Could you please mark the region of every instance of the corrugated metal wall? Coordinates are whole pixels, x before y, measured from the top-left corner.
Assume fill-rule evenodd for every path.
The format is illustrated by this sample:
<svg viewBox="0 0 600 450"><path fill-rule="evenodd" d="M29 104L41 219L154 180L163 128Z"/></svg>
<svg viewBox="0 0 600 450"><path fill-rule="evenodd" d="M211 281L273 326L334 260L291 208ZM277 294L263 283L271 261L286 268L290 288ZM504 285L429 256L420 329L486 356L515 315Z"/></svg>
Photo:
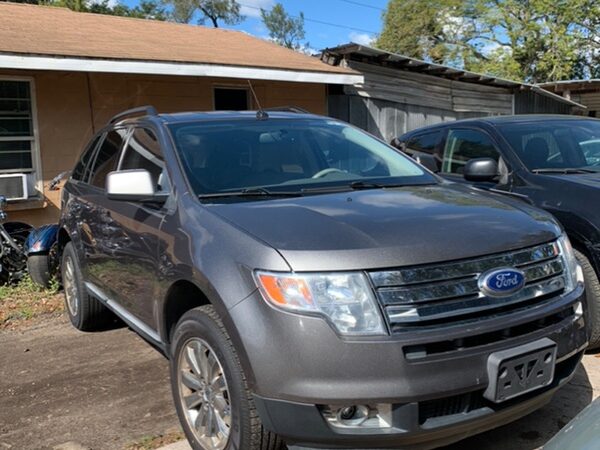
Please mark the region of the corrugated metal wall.
<svg viewBox="0 0 600 450"><path fill-rule="evenodd" d="M539 94L531 91L526 91L524 92L518 92L514 94L515 114L571 114L571 106L544 95Z"/></svg>

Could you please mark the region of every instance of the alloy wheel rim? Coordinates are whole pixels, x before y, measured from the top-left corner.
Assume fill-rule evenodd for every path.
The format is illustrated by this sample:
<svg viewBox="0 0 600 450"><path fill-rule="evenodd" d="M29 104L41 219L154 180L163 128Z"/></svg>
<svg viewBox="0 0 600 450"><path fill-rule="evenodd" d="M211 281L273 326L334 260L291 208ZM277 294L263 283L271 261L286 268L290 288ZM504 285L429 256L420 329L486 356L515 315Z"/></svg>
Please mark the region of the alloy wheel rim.
<svg viewBox="0 0 600 450"><path fill-rule="evenodd" d="M78 300L77 291L75 283L75 273L73 261L70 257L67 257L65 261L64 276L63 282L67 307L70 313L74 318L78 312Z"/></svg>
<svg viewBox="0 0 600 450"><path fill-rule="evenodd" d="M221 450L225 448L229 438L231 426L231 410L230 397L224 372L221 364L212 348L202 338L191 338L184 345L178 361L178 378L180 402L190 429L201 446L208 450Z"/></svg>

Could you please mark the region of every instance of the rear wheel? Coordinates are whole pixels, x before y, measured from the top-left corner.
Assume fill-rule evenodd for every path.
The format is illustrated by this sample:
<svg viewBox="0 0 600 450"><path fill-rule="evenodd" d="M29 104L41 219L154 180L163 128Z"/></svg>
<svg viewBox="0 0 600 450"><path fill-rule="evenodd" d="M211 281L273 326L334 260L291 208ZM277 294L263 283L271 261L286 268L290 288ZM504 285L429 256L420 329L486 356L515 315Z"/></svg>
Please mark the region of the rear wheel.
<svg viewBox="0 0 600 450"><path fill-rule="evenodd" d="M263 428L257 413L236 351L218 315L212 306L203 306L187 312L180 320L174 332L171 347L171 381L174 399L178 415L188 441L195 450L277 450L286 448L281 439Z"/></svg>
<svg viewBox="0 0 600 450"><path fill-rule="evenodd" d="M63 251L61 269L65 298L66 309L70 320L74 327L83 331L93 331L101 329L105 327L113 317L112 313L98 300L89 295L83 281L77 256L73 245L70 241L65 247Z"/></svg>
<svg viewBox="0 0 600 450"><path fill-rule="evenodd" d="M587 309L588 309L587 319L589 331L589 345L588 349L596 349L600 348L600 283L597 275L590 261L585 254L577 250L573 250L583 270L585 281Z"/></svg>

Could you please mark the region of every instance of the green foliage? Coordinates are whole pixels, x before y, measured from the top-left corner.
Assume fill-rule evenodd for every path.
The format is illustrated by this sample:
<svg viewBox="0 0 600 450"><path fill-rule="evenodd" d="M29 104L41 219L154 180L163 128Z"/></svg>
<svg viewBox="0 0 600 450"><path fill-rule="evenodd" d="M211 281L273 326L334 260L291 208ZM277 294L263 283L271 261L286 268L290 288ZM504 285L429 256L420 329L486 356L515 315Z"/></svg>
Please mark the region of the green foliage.
<svg viewBox="0 0 600 450"><path fill-rule="evenodd" d="M190 23L198 13L201 15L199 23L203 23L208 19L214 27L218 27L220 21L228 25L234 25L240 23L245 18L240 11L240 4L235 0L163 0L165 5L170 8L171 19L177 22L184 23Z"/></svg>
<svg viewBox="0 0 600 450"><path fill-rule="evenodd" d="M380 48L414 57L508 78L537 82L592 76L600 71L598 59L600 48L600 2L595 0L433 0L390 0L384 16L384 28L377 42Z"/></svg>
<svg viewBox="0 0 600 450"><path fill-rule="evenodd" d="M137 6L131 7L125 5L121 3L111 6L109 0L103 0L96 2L89 0L0 0L1 1L10 1L18 3L24 3L40 5L64 7L77 12L84 12L120 16L139 18L145 19L166 20L168 17L163 7L154 0L141 0Z"/></svg>
<svg viewBox="0 0 600 450"><path fill-rule="evenodd" d="M309 45L301 43L305 39L304 22L304 16L302 11L298 17L293 17L288 14L281 3L277 3L269 12L261 8L261 17L264 24L268 30L270 38L280 45L291 49L298 50Z"/></svg>

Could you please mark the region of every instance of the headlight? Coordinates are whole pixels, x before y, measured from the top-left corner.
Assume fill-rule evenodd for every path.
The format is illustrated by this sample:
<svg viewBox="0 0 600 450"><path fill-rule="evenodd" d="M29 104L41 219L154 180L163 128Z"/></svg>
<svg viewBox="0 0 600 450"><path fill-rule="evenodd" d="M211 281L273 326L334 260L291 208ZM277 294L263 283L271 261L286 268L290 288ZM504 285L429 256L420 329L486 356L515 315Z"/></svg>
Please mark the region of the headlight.
<svg viewBox="0 0 600 450"><path fill-rule="evenodd" d="M565 292L568 293L572 291L576 288L578 283L584 283L583 271L577 260L569 239L566 234L562 234L557 242L559 247L561 256L565 270L565 279L566 283L565 288Z"/></svg>
<svg viewBox="0 0 600 450"><path fill-rule="evenodd" d="M318 314L327 318L342 335L382 335L387 333L379 309L378 305L368 281L363 273L294 274L262 272L258 270L256 277L259 287L264 298L270 303L277 307L293 312Z"/></svg>

